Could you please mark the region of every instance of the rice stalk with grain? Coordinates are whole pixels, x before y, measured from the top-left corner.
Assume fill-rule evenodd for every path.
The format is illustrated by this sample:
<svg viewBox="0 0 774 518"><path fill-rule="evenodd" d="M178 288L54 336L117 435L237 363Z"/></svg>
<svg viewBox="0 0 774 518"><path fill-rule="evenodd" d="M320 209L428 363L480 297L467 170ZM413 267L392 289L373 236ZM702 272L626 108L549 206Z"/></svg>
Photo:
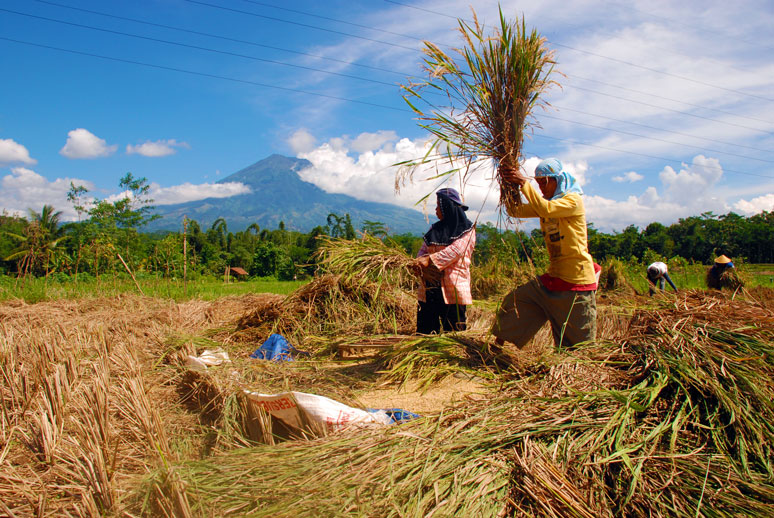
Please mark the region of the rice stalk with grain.
<svg viewBox="0 0 774 518"><path fill-rule="evenodd" d="M546 47L546 39L534 29L528 30L524 19L509 22L500 10L499 26L489 36L473 11L473 24L458 19L459 29L464 46L455 50L456 56L452 56L436 44L426 41L424 51L424 70L427 78L403 86L406 102L418 116L419 126L430 132L436 139L424 157L399 163L400 168L396 182L396 188L412 176L418 167L430 164L445 164L449 169L438 176L461 172L463 184L467 181L473 164L485 160L494 160L495 164L509 169L520 169L525 134L538 125L534 115L535 109L547 107L544 93L557 82L551 78L555 61L553 52ZM501 182L500 204L520 203L518 188Z"/></svg>

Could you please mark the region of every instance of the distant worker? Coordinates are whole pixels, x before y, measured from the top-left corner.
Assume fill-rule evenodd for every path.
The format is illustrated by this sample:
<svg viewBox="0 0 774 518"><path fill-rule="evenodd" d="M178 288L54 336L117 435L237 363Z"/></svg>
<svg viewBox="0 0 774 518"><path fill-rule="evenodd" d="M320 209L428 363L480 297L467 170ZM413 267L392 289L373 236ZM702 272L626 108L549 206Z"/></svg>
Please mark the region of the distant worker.
<svg viewBox="0 0 774 518"><path fill-rule="evenodd" d="M423 237L423 243L411 268L421 277L418 294L417 333L427 334L466 329L466 307L472 303L470 267L476 240L475 226L466 216L467 206L463 204L459 193L454 188L444 188L436 192L437 205L435 210L438 220Z"/></svg>
<svg viewBox="0 0 774 518"><path fill-rule="evenodd" d="M510 292L503 300L492 329L497 345L510 342L520 349L529 342L547 320L551 323L554 341L557 346L573 346L581 342L594 340L596 336L596 306L597 272L587 246L587 226L581 188L574 176L563 168L562 163L554 157L540 162L534 172L539 191L516 169L501 168L499 172L502 184L519 186L528 203L519 205L512 203L506 206L509 215L520 218L539 217L541 230L547 247L550 262L547 272Z"/></svg>
<svg viewBox="0 0 774 518"><path fill-rule="evenodd" d="M649 288L649 294L653 295L656 291L657 286L661 291L665 291L665 281L668 282L676 293L678 290L668 274L668 268L666 264L662 262L654 262L647 267L647 277L651 285Z"/></svg>
<svg viewBox="0 0 774 518"><path fill-rule="evenodd" d="M723 283L724 274L735 271L735 267L731 259L724 255L721 255L716 258L712 267L708 270L706 280L709 288L720 289L725 286L729 286L737 283ZM738 279L734 275L734 280L738 282Z"/></svg>

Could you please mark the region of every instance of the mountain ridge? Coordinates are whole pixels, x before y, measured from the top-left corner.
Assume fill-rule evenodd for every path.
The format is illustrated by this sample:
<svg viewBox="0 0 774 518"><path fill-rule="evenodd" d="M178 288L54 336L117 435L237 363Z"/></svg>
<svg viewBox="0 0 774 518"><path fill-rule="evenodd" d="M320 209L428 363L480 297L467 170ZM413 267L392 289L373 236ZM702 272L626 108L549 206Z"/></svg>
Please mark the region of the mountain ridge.
<svg viewBox="0 0 774 518"><path fill-rule="evenodd" d="M314 227L326 225L328 214L333 213L343 216L348 213L355 228L360 228L365 220L378 221L384 224L390 233L423 233L428 225L423 214L418 211L383 203L363 201L345 194L329 193L312 184L301 179L297 172L312 165L308 160L273 154L222 179L216 183L239 182L249 186L252 192L237 195L227 198L210 198L177 204L155 206L153 212L160 217L148 225L147 231L180 230L183 216L197 221L202 228L207 228L220 217L224 218L230 231L241 231L256 222L260 228L273 229L282 221L287 229L308 232Z"/></svg>

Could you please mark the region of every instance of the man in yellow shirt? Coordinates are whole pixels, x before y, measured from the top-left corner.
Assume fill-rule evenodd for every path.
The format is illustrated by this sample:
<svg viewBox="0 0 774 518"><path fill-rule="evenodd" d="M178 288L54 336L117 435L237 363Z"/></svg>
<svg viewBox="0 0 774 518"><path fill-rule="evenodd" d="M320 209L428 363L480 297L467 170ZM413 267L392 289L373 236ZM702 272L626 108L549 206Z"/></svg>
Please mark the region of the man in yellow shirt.
<svg viewBox="0 0 774 518"><path fill-rule="evenodd" d="M539 162L534 175L540 191L534 189L525 176L515 169L499 169L502 183L519 186L528 203L519 205L513 204L506 206L509 215L519 218L539 217L541 230L548 250L550 263L547 272L510 292L503 300L492 330L498 344L510 342L521 348L533 337L547 320L551 323L554 340L557 346L573 346L581 342L594 340L596 335L596 299L597 279L593 260L588 251L586 221L581 189L575 178L565 170L558 159L552 158Z"/></svg>

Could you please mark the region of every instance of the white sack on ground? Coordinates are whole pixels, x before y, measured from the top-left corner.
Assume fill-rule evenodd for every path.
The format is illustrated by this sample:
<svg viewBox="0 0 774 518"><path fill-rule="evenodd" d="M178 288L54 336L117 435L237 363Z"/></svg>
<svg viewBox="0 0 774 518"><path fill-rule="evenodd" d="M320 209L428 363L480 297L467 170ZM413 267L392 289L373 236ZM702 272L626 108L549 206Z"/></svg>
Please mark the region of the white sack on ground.
<svg viewBox="0 0 774 518"><path fill-rule="evenodd" d="M320 428L327 433L333 432L351 426L388 425L393 423L391 417L384 412L371 412L348 406L327 397L295 391L270 395L244 390L251 403L287 425L297 429L307 430L311 427Z"/></svg>

